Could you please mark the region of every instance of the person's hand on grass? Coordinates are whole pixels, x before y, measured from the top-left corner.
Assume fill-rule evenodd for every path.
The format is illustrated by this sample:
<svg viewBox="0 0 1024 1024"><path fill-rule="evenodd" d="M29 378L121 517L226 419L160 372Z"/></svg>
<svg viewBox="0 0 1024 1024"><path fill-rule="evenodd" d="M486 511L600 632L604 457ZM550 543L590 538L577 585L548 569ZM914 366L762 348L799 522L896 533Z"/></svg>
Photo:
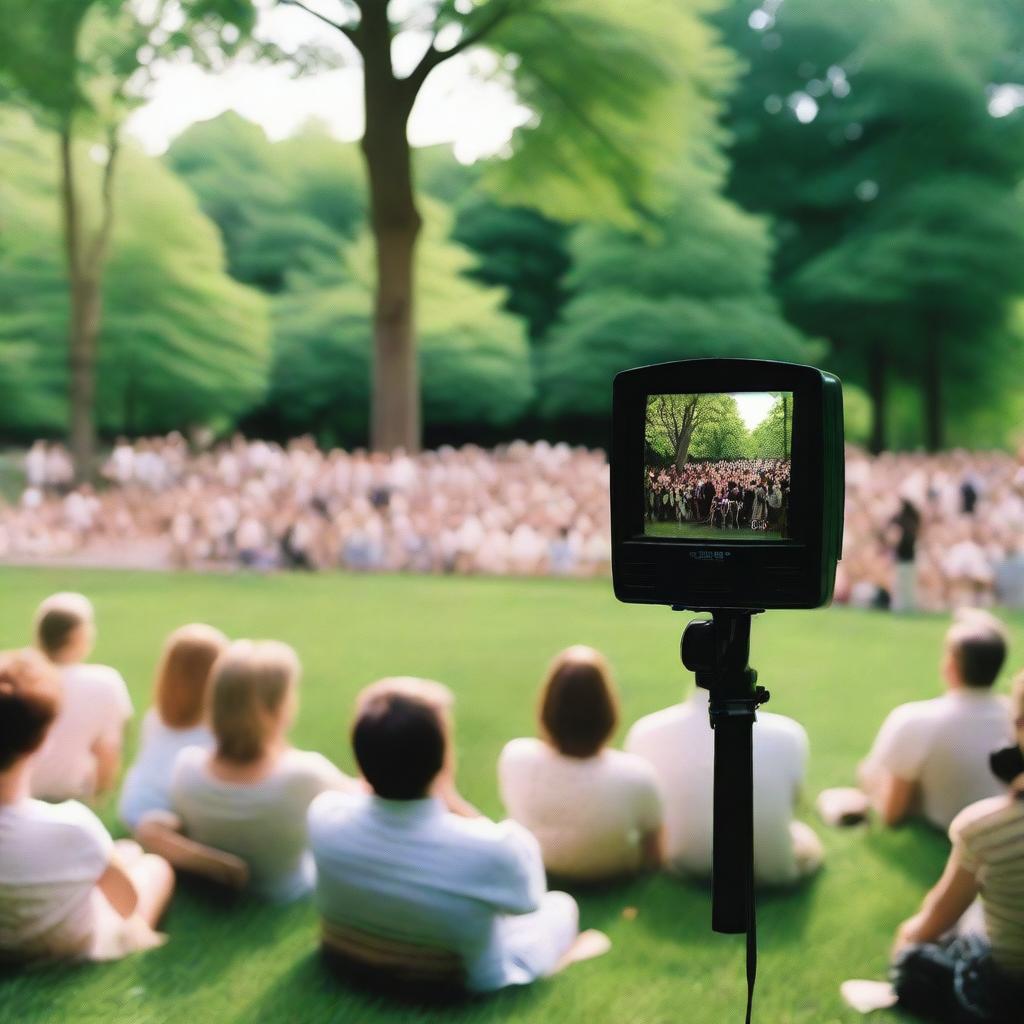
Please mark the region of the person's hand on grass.
<svg viewBox="0 0 1024 1024"><path fill-rule="evenodd" d="M892 952L894 956L910 945L922 941L921 934L923 923L923 913L918 913L902 923L897 930Z"/></svg>

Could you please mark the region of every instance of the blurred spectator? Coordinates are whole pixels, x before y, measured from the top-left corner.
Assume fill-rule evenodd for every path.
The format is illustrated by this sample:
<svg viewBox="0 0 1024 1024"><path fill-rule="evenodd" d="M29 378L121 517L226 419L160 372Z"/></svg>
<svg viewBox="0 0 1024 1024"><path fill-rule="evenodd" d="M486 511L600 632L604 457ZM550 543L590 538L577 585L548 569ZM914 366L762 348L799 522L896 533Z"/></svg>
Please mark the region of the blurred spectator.
<svg viewBox="0 0 1024 1024"><path fill-rule="evenodd" d="M194 452L179 433L164 437L117 441L102 471L107 485L97 494L86 485L69 491L71 464L63 447L38 441L25 455L26 488L15 506L0 502L0 557L13 560L62 560L83 555L95 564L134 562L145 566L291 568L506 574L602 575L609 569L608 466L603 452L563 444L515 442L488 450L472 445L407 455L319 449L309 437L282 444L240 437ZM852 447L848 450L844 557L837 572L836 601L871 608L939 610L962 605L1021 600L1018 541L1024 533L1024 465L1007 453L954 451L937 455L887 454L872 456ZM754 490L738 497L740 522L753 517ZM768 518L784 524L786 489L776 510L767 491ZM916 529L905 506L917 513Z"/></svg>

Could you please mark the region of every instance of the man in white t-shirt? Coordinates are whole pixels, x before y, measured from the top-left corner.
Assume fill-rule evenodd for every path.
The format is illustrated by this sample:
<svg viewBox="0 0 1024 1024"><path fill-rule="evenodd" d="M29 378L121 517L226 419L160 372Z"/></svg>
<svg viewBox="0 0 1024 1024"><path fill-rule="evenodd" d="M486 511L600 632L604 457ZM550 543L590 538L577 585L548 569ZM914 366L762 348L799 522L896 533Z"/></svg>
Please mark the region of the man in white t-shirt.
<svg viewBox="0 0 1024 1024"><path fill-rule="evenodd" d="M666 832L666 864L681 874L709 877L712 867L714 744L709 718L707 691L697 687L687 701L644 717L633 726L626 739L625 749L648 760L656 771L664 809ZM820 868L824 852L819 839L810 827L794 819L794 811L806 772L809 744L804 728L788 717L760 711L753 729L755 874L758 884L790 884Z"/></svg>
<svg viewBox="0 0 1024 1024"><path fill-rule="evenodd" d="M37 648L57 667L63 686L62 707L44 745L34 760L31 787L34 796L48 800L91 798L109 791L116 782L120 769L124 729L134 710L124 680L114 668L84 663L92 647L95 635L94 616L91 604L82 594L58 593L45 600L37 612L35 626Z"/></svg>
<svg viewBox="0 0 1024 1024"><path fill-rule="evenodd" d="M322 918L325 947L363 963L379 962L379 949L413 951L412 959L435 960L439 952L453 957L469 990L487 991L530 982L554 972L573 949L578 933L578 908L567 893L547 892L544 869L536 839L514 822L495 823L479 815L456 795L445 711L428 693L418 695L407 679L393 687L377 686L361 704L353 732L354 754L373 793L323 793L314 800L309 811L310 840L317 866L317 905Z"/></svg>
<svg viewBox="0 0 1024 1024"><path fill-rule="evenodd" d="M895 825L912 813L919 813L935 826L947 831L954 817L967 805L1005 791L989 770L989 754L1013 742L1014 733L1006 700L991 691L1007 657L1006 632L1001 622L989 613L973 609L960 612L947 632L941 669L946 691L941 697L900 705L888 715L859 771L859 783L886 824Z"/></svg>
<svg viewBox="0 0 1024 1024"><path fill-rule="evenodd" d="M29 787L32 760L58 715L62 687L53 666L35 651L0 652L0 959L29 960L59 958L112 959L160 944L163 939L152 930L171 896L174 876L168 864L157 856L145 855L132 843L115 843L91 810L74 801L53 805L30 798Z"/></svg>

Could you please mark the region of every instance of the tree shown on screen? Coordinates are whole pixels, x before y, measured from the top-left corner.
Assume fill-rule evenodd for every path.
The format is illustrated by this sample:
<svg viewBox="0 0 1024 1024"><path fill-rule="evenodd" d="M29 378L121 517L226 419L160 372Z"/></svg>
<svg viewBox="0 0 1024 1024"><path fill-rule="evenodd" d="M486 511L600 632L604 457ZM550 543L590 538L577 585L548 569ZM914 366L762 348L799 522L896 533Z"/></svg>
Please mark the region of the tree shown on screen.
<svg viewBox="0 0 1024 1024"><path fill-rule="evenodd" d="M750 456L750 436L739 414L735 400L729 394L692 394L688 395L652 395L648 400L645 436L648 446L667 462L682 470L690 458L709 459L742 459Z"/></svg>
<svg viewBox="0 0 1024 1024"><path fill-rule="evenodd" d="M763 421L755 427L751 433L751 451L753 456L759 458L786 459L790 457L792 426L792 397L786 394L778 396L774 404Z"/></svg>

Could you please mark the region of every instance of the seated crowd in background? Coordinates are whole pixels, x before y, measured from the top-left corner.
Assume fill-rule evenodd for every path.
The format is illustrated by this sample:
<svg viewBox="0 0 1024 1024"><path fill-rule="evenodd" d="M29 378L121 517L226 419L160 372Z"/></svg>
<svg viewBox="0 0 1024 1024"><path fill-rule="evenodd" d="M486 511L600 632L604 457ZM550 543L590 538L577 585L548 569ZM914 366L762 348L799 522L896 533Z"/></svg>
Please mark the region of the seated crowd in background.
<svg viewBox="0 0 1024 1024"><path fill-rule="evenodd" d="M689 461L681 470L672 465L659 469L648 467L645 478L645 518L650 522L690 523L714 526L724 530L733 529L767 530L787 535L790 482L790 464L788 459L746 459L714 462Z"/></svg>
<svg viewBox="0 0 1024 1024"><path fill-rule="evenodd" d="M123 680L112 668L85 663L95 635L93 608L82 594L56 594L42 603L35 618L35 650L0 653L0 959L113 959L166 941L155 928L171 896L176 868L278 903L313 896L321 918L321 945L331 960L412 980L451 983L479 992L530 982L609 948L604 935L579 931L579 911L571 895L547 889L546 872L575 881L609 880L659 868L703 880L711 874L712 735L703 691L635 723L621 752L608 746L619 722L617 693L605 658L591 647L571 647L555 657L541 688L536 737L511 740L498 760L498 782L510 821L493 823L461 797L455 778L453 694L439 683L405 677L384 679L364 689L357 700L350 741L361 778L349 778L319 753L296 750L287 739L298 709L299 658L287 644L228 639L211 627L193 623L172 633L164 647L135 762L126 776L118 809L137 840L115 841L84 803L110 790L119 773L122 735L131 707ZM915 812L948 831L954 845L947 871L897 937L892 975L904 1006L925 1011L939 983L982 1020L993 1020L1024 988L1024 752L1024 675L1015 682L1012 708L990 691L1007 658L1006 631L989 613L973 610L959 614L946 637L942 667L946 695L893 710L861 770L865 804L873 801L886 825ZM755 736L755 866L758 884L794 884L823 865L824 850L815 832L793 817L807 768L808 738L800 725L780 715L760 713Z"/></svg>
<svg viewBox="0 0 1024 1024"><path fill-rule="evenodd" d="M320 569L581 576L605 574L609 565L608 466L603 452L560 444L516 442L493 449L444 447L412 456L321 450L307 437L283 445L238 437L220 444L191 446L180 434L116 443L103 468L104 487L72 486L71 462L61 444L37 442L25 457L27 486L16 504L0 503L0 559L86 559L95 564ZM961 606L1024 606L1024 464L1008 454L958 451L936 455L886 454L874 458L848 447L844 555L837 572L836 601L866 607L936 610ZM784 529L788 501L784 467L766 467L766 486L740 495L736 518L753 524L758 489L765 491L761 510L768 524ZM655 473L655 484L658 519L678 514ZM701 513L703 497L692 495L686 514ZM727 525L719 495L717 523Z"/></svg>

